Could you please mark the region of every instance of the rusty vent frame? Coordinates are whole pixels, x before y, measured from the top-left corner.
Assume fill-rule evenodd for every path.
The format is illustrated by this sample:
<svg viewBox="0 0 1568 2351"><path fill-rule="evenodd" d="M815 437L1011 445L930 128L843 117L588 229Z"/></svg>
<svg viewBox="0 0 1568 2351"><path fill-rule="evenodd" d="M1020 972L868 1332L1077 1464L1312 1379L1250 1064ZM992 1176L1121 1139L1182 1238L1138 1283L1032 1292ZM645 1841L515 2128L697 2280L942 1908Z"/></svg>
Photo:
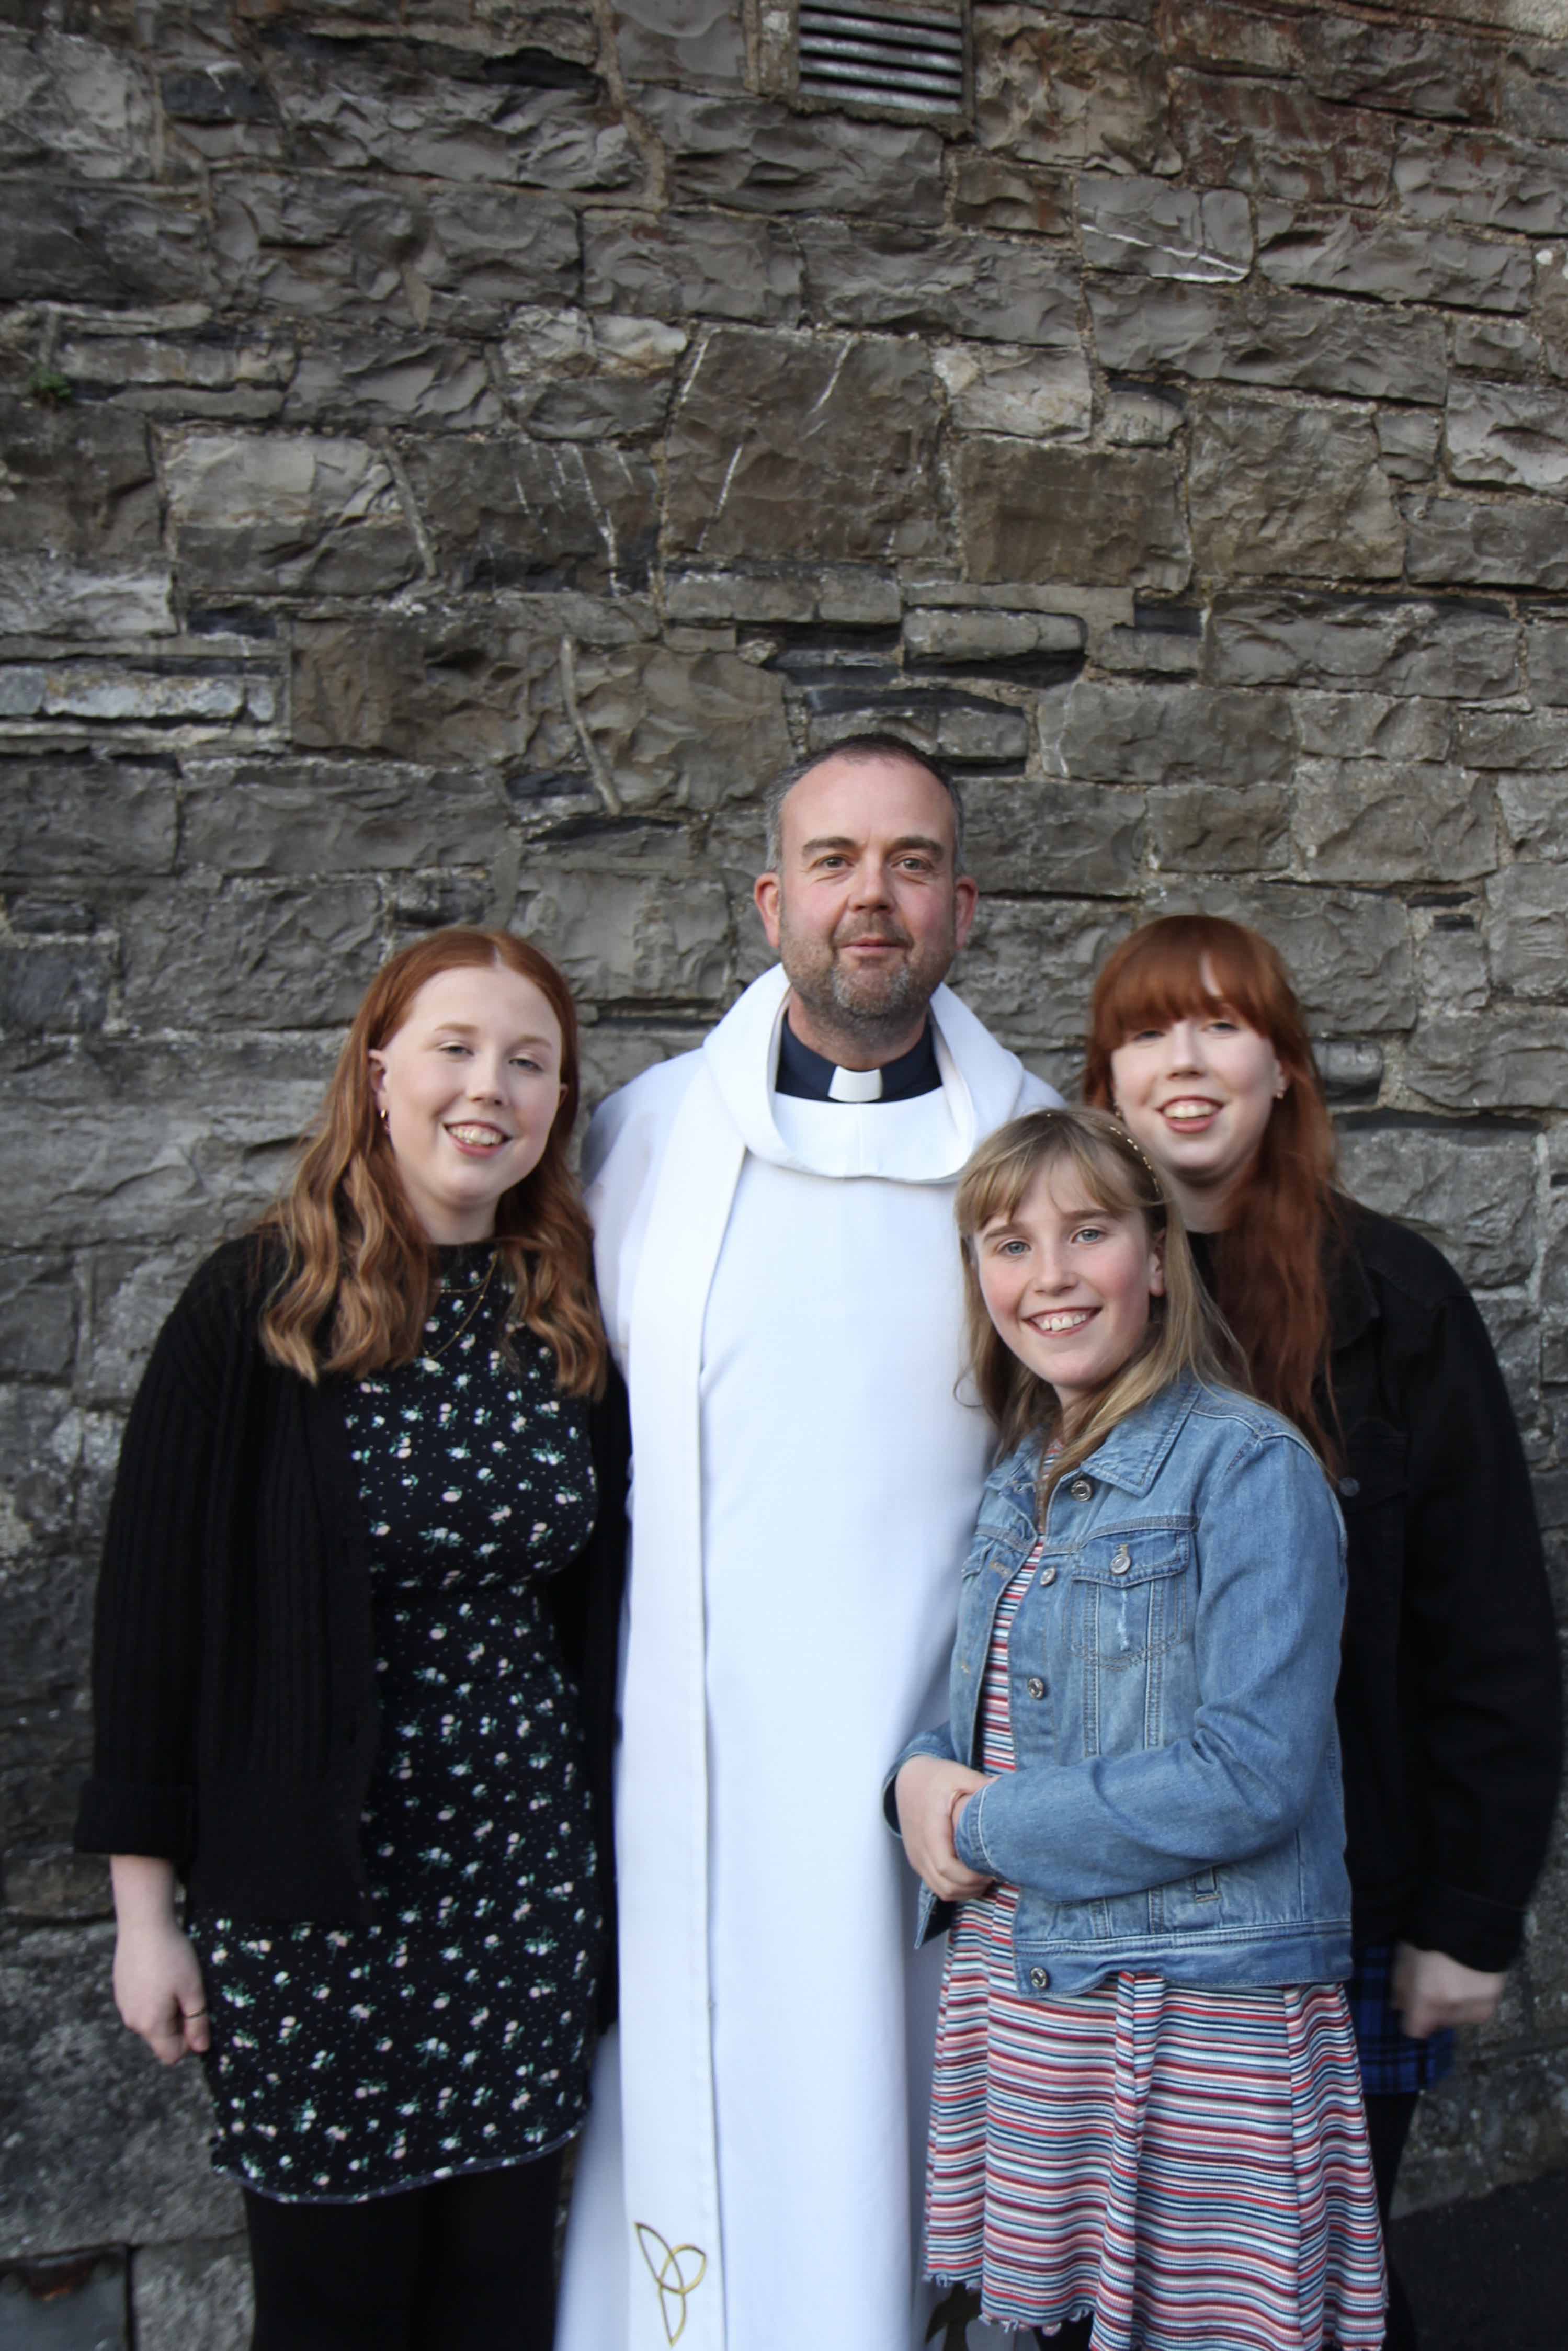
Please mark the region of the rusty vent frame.
<svg viewBox="0 0 1568 2351"><path fill-rule="evenodd" d="M797 91L800 101L862 111L947 121L967 113L969 85L967 8L964 0L935 0L935 5L856 5L852 0L799 0L797 36Z"/></svg>

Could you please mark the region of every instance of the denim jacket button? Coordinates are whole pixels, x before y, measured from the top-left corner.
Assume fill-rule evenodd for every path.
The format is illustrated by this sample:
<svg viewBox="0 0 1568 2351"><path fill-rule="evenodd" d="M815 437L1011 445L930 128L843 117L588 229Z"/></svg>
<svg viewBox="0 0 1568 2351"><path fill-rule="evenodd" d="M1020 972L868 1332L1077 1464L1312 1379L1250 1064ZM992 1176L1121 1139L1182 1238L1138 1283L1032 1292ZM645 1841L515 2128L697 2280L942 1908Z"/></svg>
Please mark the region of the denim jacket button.
<svg viewBox="0 0 1568 2351"><path fill-rule="evenodd" d="M1360 1481L1353 1476L1346 1476L1339 1480L1339 1489L1341 1495L1348 1499L1355 1497L1360 1492Z"/></svg>
<svg viewBox="0 0 1568 2351"><path fill-rule="evenodd" d="M1047 1564L1040 1572L1038 1582L1040 1586L1049 1586L1056 1581L1058 1571L1054 1565Z"/></svg>
<svg viewBox="0 0 1568 2351"><path fill-rule="evenodd" d="M1092 1498L1093 1490L1092 1483L1089 1479L1080 1476L1071 1482L1069 1490L1072 1499L1079 1501L1085 1501Z"/></svg>
<svg viewBox="0 0 1568 2351"><path fill-rule="evenodd" d="M1026 1685L1028 1695L1031 1700L1042 1700L1046 1694L1046 1683L1040 1677L1029 1677Z"/></svg>
<svg viewBox="0 0 1568 2351"><path fill-rule="evenodd" d="M1130 1552L1127 1547L1124 1545L1117 1550L1111 1562L1111 1573L1115 1575L1124 1575L1128 1573L1131 1563Z"/></svg>
<svg viewBox="0 0 1568 2351"><path fill-rule="evenodd" d="M1030 1983L1035 1991L1042 1992L1050 1989L1051 1977L1048 1970L1040 1967L1032 1967L1030 1971Z"/></svg>

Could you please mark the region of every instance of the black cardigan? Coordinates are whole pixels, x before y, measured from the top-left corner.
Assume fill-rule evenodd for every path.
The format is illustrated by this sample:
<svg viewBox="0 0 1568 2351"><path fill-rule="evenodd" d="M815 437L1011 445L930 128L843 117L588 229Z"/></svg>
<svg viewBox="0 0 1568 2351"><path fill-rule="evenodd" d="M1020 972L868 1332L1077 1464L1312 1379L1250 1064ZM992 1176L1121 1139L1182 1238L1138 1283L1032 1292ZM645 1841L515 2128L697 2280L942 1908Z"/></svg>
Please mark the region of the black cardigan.
<svg viewBox="0 0 1568 2351"><path fill-rule="evenodd" d="M80 1850L158 1855L172 1862L205 1910L245 1920L367 1921L372 1914L360 1831L378 1733L368 1539L350 1460L340 1382L311 1385L263 1355L256 1323L267 1275L258 1241L225 1244L198 1270L160 1334L131 1411L110 1510L95 1618L93 1773L83 1792L75 1837ZM608 1912L612 1892L611 1767L629 1439L624 1387L612 1371L608 1396L589 1413L600 1503L595 1529L581 1554L545 1587L568 1668L580 1683Z"/></svg>
<svg viewBox="0 0 1568 2351"><path fill-rule="evenodd" d="M1348 1538L1349 1595L1338 1706L1345 1775L1347 1847L1358 1939L1397 1937L1486 1971L1506 1969L1520 1948L1525 1906L1546 1854L1563 1762L1559 1650L1526 1462L1503 1380L1479 1312L1459 1276L1431 1244L1382 1214L1345 1203L1345 1240L1331 1270L1331 1379L1347 1458L1341 1491Z"/></svg>

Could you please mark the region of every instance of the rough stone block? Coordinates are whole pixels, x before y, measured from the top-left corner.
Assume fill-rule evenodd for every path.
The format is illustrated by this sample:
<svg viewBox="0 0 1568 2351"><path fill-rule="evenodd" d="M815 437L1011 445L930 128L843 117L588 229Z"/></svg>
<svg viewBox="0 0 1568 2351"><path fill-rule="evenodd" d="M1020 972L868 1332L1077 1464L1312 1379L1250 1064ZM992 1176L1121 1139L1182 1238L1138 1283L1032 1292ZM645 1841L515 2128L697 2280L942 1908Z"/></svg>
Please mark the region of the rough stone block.
<svg viewBox="0 0 1568 2351"><path fill-rule="evenodd" d="M7 181L5 238L0 241L0 301L52 300L115 305L141 300L160 301L204 297L212 291L214 270L205 217L193 197L141 193L117 187L20 179Z"/></svg>
<svg viewBox="0 0 1568 2351"><path fill-rule="evenodd" d="M1253 245L1250 214L1245 196L1232 188L1212 188L1198 192L1172 186L1163 180L1088 173L1079 175L1077 202L1084 259L1089 267L1163 278L1228 284L1245 278L1251 266Z"/></svg>
<svg viewBox="0 0 1568 2351"><path fill-rule="evenodd" d="M0 636L30 635L80 639L148 638L173 633L177 625L172 605L172 575L166 564L110 561L82 565L53 554L0 556Z"/></svg>
<svg viewBox="0 0 1568 2351"><path fill-rule="evenodd" d="M6 493L0 500L0 549L29 553L39 548L80 562L157 551L160 542L159 498L148 429L142 419L103 407L46 407L26 400L0 399L0 476Z"/></svg>
<svg viewBox="0 0 1568 2351"><path fill-rule="evenodd" d="M1415 881L1436 875L1449 883L1491 872L1497 864L1496 825L1490 788L1485 777L1450 767L1400 761L1354 758L1303 761L1296 770L1295 837L1316 878L1369 884Z"/></svg>
<svg viewBox="0 0 1568 2351"><path fill-rule="evenodd" d="M660 428L666 418L676 366L689 341L686 330L632 314L564 312L526 308L516 314L501 351L512 406L529 434L540 439L586 441L648 434Z"/></svg>
<svg viewBox="0 0 1568 2351"><path fill-rule="evenodd" d="M1240 594L1217 597L1210 626L1215 683L1240 684L1272 684L1356 689L1469 700L1508 694L1518 683L1518 637L1513 619L1502 606L1347 596L1300 597Z"/></svg>
<svg viewBox="0 0 1568 2351"><path fill-rule="evenodd" d="M1218 183L1281 200L1378 205L1388 190L1396 129L1387 117L1367 110L1328 105L1303 88L1232 74L1216 75L1177 71L1171 76L1171 129L1189 178L1205 186Z"/></svg>
<svg viewBox="0 0 1568 2351"><path fill-rule="evenodd" d="M1227 915L1261 929L1281 953L1310 1019L1343 1034L1406 1029L1416 1016L1415 969L1406 911L1398 902L1371 893L1306 886L1286 882L1233 882L1218 879L1198 885L1172 880L1145 906L1145 914L1204 911Z"/></svg>
<svg viewBox="0 0 1568 2351"><path fill-rule="evenodd" d="M251 2340L253 2297L248 2253L243 2238L213 2242L200 2240L177 2245L139 2247L132 2258L132 2299L138 2351L190 2351L194 2344L203 2351L246 2351Z"/></svg>
<svg viewBox="0 0 1568 2351"><path fill-rule="evenodd" d="M214 238L226 294L235 305L270 307L347 323L386 318L398 327L495 330L518 303L575 299L580 279L577 215L556 196L493 187L436 188L382 180L367 187L351 176L256 174L225 174L214 196Z"/></svg>
<svg viewBox="0 0 1568 2351"><path fill-rule="evenodd" d="M88 1231L100 1243L209 1245L257 1213L281 1176L287 1156L318 1106L339 1040L202 1035L204 1075L198 1100L192 1095L188 1043L167 1046L98 1040L69 1053L10 1050L0 1063L0 1181L7 1205L7 1241L15 1248L40 1249L77 1247ZM251 996L250 1017L271 1008L261 991Z"/></svg>
<svg viewBox="0 0 1568 2351"><path fill-rule="evenodd" d="M1568 1109L1568 1040L1560 1008L1496 1002L1486 1022L1466 1015L1439 1014L1419 1020L1406 1053L1406 1081L1416 1092L1448 1109L1506 1111Z"/></svg>
<svg viewBox="0 0 1568 2351"><path fill-rule="evenodd" d="M1046 771L1082 778L1154 786L1189 782L1249 785L1289 780L1294 755L1294 727L1288 698L1279 694L1223 692L1183 684L1080 681L1040 698L1040 724Z"/></svg>
<svg viewBox="0 0 1568 2351"><path fill-rule="evenodd" d="M982 234L933 235L925 230L857 225L831 220L803 222L798 233L804 265L807 298L813 314L826 323L861 328L934 330L998 341L1078 350L1078 271L1071 257L1049 258L1035 248Z"/></svg>
<svg viewBox="0 0 1568 2351"><path fill-rule="evenodd" d="M91 183L154 178L154 105L147 74L140 61L107 45L47 29L28 35L7 27L0 31L0 168L7 172L44 169Z"/></svg>
<svg viewBox="0 0 1568 2351"><path fill-rule="evenodd" d="M1568 754L1565 750L1563 770L1532 774L1501 774L1497 779L1498 799L1505 828L1514 850L1531 860L1568 860L1568 797L1563 789L1563 773L1568 770Z"/></svg>
<svg viewBox="0 0 1568 2351"><path fill-rule="evenodd" d="M211 590L251 590L354 595L382 592L400 585L418 569L418 553L387 464L361 441L323 436L239 434L193 428L173 436L164 456L171 517L182 571L188 581Z"/></svg>
<svg viewBox="0 0 1568 2351"><path fill-rule="evenodd" d="M382 615L362 625L335 622L297 623L294 632L294 734L298 745L328 751L359 750L439 764L459 741L473 764L524 763L534 744L542 712L559 707L559 637L570 631L504 623L488 611L435 607ZM563 739L549 744L532 764L551 767L567 747Z"/></svg>
<svg viewBox="0 0 1568 2351"><path fill-rule="evenodd" d="M172 762L120 760L76 752L0 760L0 872L17 877L60 875L83 878L164 873L172 870L178 837L177 776Z"/></svg>
<svg viewBox="0 0 1568 2351"><path fill-rule="evenodd" d="M1125 171L1172 174L1179 169L1179 160L1166 133L1163 61L1148 33L1136 26L1045 16L1030 5L985 6L977 13L975 26L975 133L981 146L1024 161L1061 165L1100 164Z"/></svg>
<svg viewBox="0 0 1568 2351"><path fill-rule="evenodd" d="M0 1027L26 1035L66 1035L102 1028L118 960L113 939L47 940L18 945L0 945Z"/></svg>
<svg viewBox="0 0 1568 2351"><path fill-rule="evenodd" d="M1395 318L1369 312L1364 304L1325 297L1284 295L1253 283L1243 292L1229 295L1202 286L1147 285L1095 279L1087 291L1102 364L1112 370L1173 371L1203 381L1223 380L1281 388L1440 403L1448 380L1441 321L1417 313Z"/></svg>
<svg viewBox="0 0 1568 2351"><path fill-rule="evenodd" d="M844 685L817 696L807 726L807 749L821 750L849 732L890 728L956 766L1022 766L1033 745L1033 732L1027 712L976 695L916 682L879 691L861 685L851 672Z"/></svg>
<svg viewBox="0 0 1568 2351"><path fill-rule="evenodd" d="M0 2016L5 2020L6 2078L14 2086L8 2129L11 2160L28 2185L26 2210L11 2219L0 2235L0 2257L16 2260L61 2246L174 2241L192 2235L234 2235L239 2220L237 2191L212 2176L204 2158L208 2108L200 2074L189 2063L165 2073L117 2019L110 1995L111 1930L47 1928L5 1936L0 1946Z"/></svg>
<svg viewBox="0 0 1568 2351"><path fill-rule="evenodd" d="M953 462L966 565L970 577L979 581L1062 580L1134 586L1155 594L1183 588L1191 569L1176 467L1163 451L1095 452L1030 446L1012 441L976 437L961 443Z"/></svg>
<svg viewBox="0 0 1568 2351"><path fill-rule="evenodd" d="M677 652L664 645L586 650L576 662L576 687L581 724L597 760L623 808L637 810L653 806L712 808L727 799L750 796L791 759L781 680L726 651Z"/></svg>
<svg viewBox="0 0 1568 2351"><path fill-rule="evenodd" d="M1531 691L1534 700L1552 705L1568 705L1568 621L1549 613L1529 618L1526 632L1527 663Z"/></svg>
<svg viewBox="0 0 1568 2351"><path fill-rule="evenodd" d="M114 400L118 408L176 417L220 416L226 423L270 418L278 413L298 354L292 336L263 329L219 326L204 306L169 304L131 318L78 318L63 329L56 349L54 366L79 394L87 390Z"/></svg>
<svg viewBox="0 0 1568 2351"><path fill-rule="evenodd" d="M656 534L655 475L646 456L612 448L511 440L481 444L443 437L411 443L404 453L409 476L444 567L459 588L559 587L634 592L644 586Z"/></svg>
<svg viewBox="0 0 1568 2351"><path fill-rule="evenodd" d="M699 1005L711 1011L729 995L731 984L730 912L724 889L716 880L693 875L668 865L616 870L599 863L591 871L575 872L561 861L552 861L549 870L526 877L518 893L512 926L538 940L573 985L597 1001Z"/></svg>
<svg viewBox="0 0 1568 2351"><path fill-rule="evenodd" d="M1416 410L1386 409L1378 411L1374 420L1384 472L1393 480L1403 482L1425 482L1435 473L1441 434L1441 422L1435 414Z"/></svg>
<svg viewBox="0 0 1568 2351"><path fill-rule="evenodd" d="M1009 433L1024 441L1087 441L1094 413L1094 388L1082 350L1043 354L1016 343L946 343L933 354L953 421L965 433Z"/></svg>
<svg viewBox="0 0 1568 2351"><path fill-rule="evenodd" d="M1251 576L1398 577L1403 569L1403 530L1370 419L1314 409L1293 410L1229 399L1210 403L1195 421L1188 474L1188 498L1195 556L1202 570L1230 580Z"/></svg>
<svg viewBox="0 0 1568 2351"><path fill-rule="evenodd" d="M1559 590L1568 588L1568 551L1557 507L1538 503L1480 501L1437 495L1406 501L1405 508L1408 529L1407 570L1412 580L1499 586L1518 585L1538 590Z"/></svg>
<svg viewBox="0 0 1568 2351"><path fill-rule="evenodd" d="M1465 764L1486 768L1503 768L1539 773L1561 773L1568 765L1568 738L1563 722L1552 711L1496 710L1462 710L1458 716L1457 738L1458 755Z"/></svg>
<svg viewBox="0 0 1568 2351"><path fill-rule="evenodd" d="M84 1421L66 1389L7 1384L0 1389L0 1556L5 1562L11 1632L0 1674L0 1687L10 1698L70 1681L85 1658L87 1610L71 1604L73 1597L56 1557L49 1564L60 1583L52 1611L43 1611L37 1588L18 1594L17 1568L31 1550L57 1550L72 1534L76 1479L81 1464Z"/></svg>
<svg viewBox="0 0 1568 2351"><path fill-rule="evenodd" d="M1219 873L1278 871L1289 865L1291 853L1289 799L1281 787L1271 785L1237 787L1196 783L1151 791L1147 805L1151 860L1155 869Z"/></svg>
<svg viewBox="0 0 1568 2351"><path fill-rule="evenodd" d="M640 94L640 110L656 130L670 154L671 191L676 204L719 204L745 212L862 214L877 220L938 224L943 214L942 142L934 131L826 115L800 116L775 103L649 88Z"/></svg>
<svg viewBox="0 0 1568 2351"><path fill-rule="evenodd" d="M1133 925L1132 911L1124 905L1069 899L1017 899L983 897L973 935L956 972L956 983L968 1005L1002 1038L1015 1046L1066 1045L1081 1038L1092 977L1107 955Z"/></svg>
<svg viewBox="0 0 1568 2351"><path fill-rule="evenodd" d="M743 86L746 77L746 41L740 0L615 0L616 39L622 70L628 81L693 82Z"/></svg>
<svg viewBox="0 0 1568 2351"><path fill-rule="evenodd" d="M1530 308L1532 272L1528 252L1473 234L1356 214L1317 212L1264 201L1258 205L1259 267L1275 282L1392 302L1426 301L1475 309L1521 313Z"/></svg>
<svg viewBox="0 0 1568 2351"><path fill-rule="evenodd" d="M157 1334L205 1251L204 1245L189 1243L169 1249L109 1248L93 1252L88 1270L89 1302L83 1392L97 1405L126 1406L131 1400Z"/></svg>
<svg viewBox="0 0 1568 2351"><path fill-rule="evenodd" d="M1413 218L1511 230L1536 236L1552 236L1568 232L1568 191L1559 153L1549 148L1530 148L1506 140L1478 135L1473 125L1458 131L1409 131L1401 138L1394 166L1394 189L1400 210Z"/></svg>
<svg viewBox="0 0 1568 2351"><path fill-rule="evenodd" d="M1101 423L1102 438L1112 447L1167 446L1186 421L1186 404L1182 396L1155 392L1146 386L1113 383L1104 403Z"/></svg>
<svg viewBox="0 0 1568 2351"><path fill-rule="evenodd" d="M1428 1010L1483 1012L1490 996L1490 979L1480 927L1475 915L1466 906L1433 913L1424 935L1418 935L1417 957L1422 1001Z"/></svg>
<svg viewBox="0 0 1568 2351"><path fill-rule="evenodd" d="M1453 705L1443 702L1363 694L1296 694L1291 698L1304 756L1315 758L1364 758L1442 762L1448 758L1454 737Z"/></svg>
<svg viewBox="0 0 1568 2351"><path fill-rule="evenodd" d="M1497 984L1513 996L1559 1000L1568 994L1568 960L1563 955L1564 918L1568 914L1568 865L1521 862L1490 877L1487 886L1489 911L1488 942L1492 973Z"/></svg>
<svg viewBox="0 0 1568 2351"><path fill-rule="evenodd" d="M119 2252L111 2254L68 2255L59 2260L35 2263L0 2274L0 2338L14 2351L129 2351L126 2258Z"/></svg>
<svg viewBox="0 0 1568 2351"><path fill-rule="evenodd" d="M418 333L346 333L318 340L302 351L281 412L287 424L341 422L363 428L371 423L401 427L414 423L461 432L501 423L506 413L480 355L460 343Z"/></svg>
<svg viewBox="0 0 1568 2351"><path fill-rule="evenodd" d="M21 1920L51 1921L100 1919L112 1914L112 1896L107 1856L77 1855L65 1845L56 1844L26 1849L12 1849L4 1855L4 1902L12 1924Z"/></svg>
<svg viewBox="0 0 1568 2351"><path fill-rule="evenodd" d="M306 33L268 49L265 73L291 157L308 165L361 175L376 168L467 185L490 181L587 193L621 191L641 183L643 166L629 134L592 76L575 67L546 68L541 87L536 62L525 50L507 59L486 59L426 41L353 44Z"/></svg>
<svg viewBox="0 0 1568 2351"><path fill-rule="evenodd" d="M1568 393L1513 385L1467 383L1454 386L1448 396L1447 423L1449 465L1455 479L1521 487L1558 495L1568 484Z"/></svg>
<svg viewBox="0 0 1568 2351"><path fill-rule="evenodd" d="M925 606L908 612L903 625L907 653L916 662L951 664L1008 661L1036 654L1071 656L1081 651L1085 640L1085 625L1078 616L988 609L946 610Z"/></svg>
<svg viewBox="0 0 1568 2351"><path fill-rule="evenodd" d="M1490 377L1531 376L1538 372L1544 354L1541 338L1519 319L1489 316L1456 319L1450 335L1454 367Z"/></svg>
<svg viewBox="0 0 1568 2351"><path fill-rule="evenodd" d="M590 214L583 225L585 300L595 308L608 308L626 318L680 319L695 315L792 326L800 309L800 260L788 235L769 221L735 219L722 213L676 213L654 220Z"/></svg>
<svg viewBox="0 0 1568 2351"><path fill-rule="evenodd" d="M1072 232L1071 188L1061 176L1027 165L973 152L958 153L953 164L952 196L953 216L959 226L1065 237Z"/></svg>
<svg viewBox="0 0 1568 2351"><path fill-rule="evenodd" d="M1125 897L1136 890L1142 860L1144 803L1142 794L1026 779L1004 780L976 776L964 783L967 865L988 896L1039 889L1080 897Z"/></svg>
<svg viewBox="0 0 1568 2351"><path fill-rule="evenodd" d="M483 866L497 853L506 829L508 807L493 774L409 767L348 765L337 760L193 760L187 763L183 809L183 863L227 873L307 877L330 873L405 872L427 867Z"/></svg>
<svg viewBox="0 0 1568 2351"><path fill-rule="evenodd" d="M1229 0L1160 0L1155 17L1168 53L1186 61L1291 77L1338 104L1365 104L1441 118L1491 120L1498 103L1498 56L1493 45L1423 25L1418 27L1303 8L1290 16L1267 16Z"/></svg>
<svg viewBox="0 0 1568 2351"><path fill-rule="evenodd" d="M139 662L131 658L61 660L32 664L0 665L0 717L28 719L68 729L74 737L82 725L125 726L131 739L164 749L173 740L247 726L259 730L272 726L279 714L277 656L256 659L184 651L172 644L166 653Z"/></svg>
<svg viewBox="0 0 1568 2351"><path fill-rule="evenodd" d="M263 1018L269 1027L307 1029L347 1024L381 957L380 900L374 883L344 881L304 885L273 882L236 883L214 891L191 887L143 894L127 904L122 918L124 1011L135 1022L175 1027L246 1029Z"/></svg>
<svg viewBox="0 0 1568 2351"><path fill-rule="evenodd" d="M902 610L898 580L888 572L865 567L792 565L783 567L727 565L716 569L666 570L664 586L664 609L671 622L835 622L841 625L880 627L897 626Z"/></svg>
<svg viewBox="0 0 1568 2351"><path fill-rule="evenodd" d="M673 550L718 559L766 550L769 557L865 561L942 552L941 501L934 467L937 414L929 361L919 345L889 338L819 338L719 329L708 338L677 402L667 439L666 543Z"/></svg>
<svg viewBox="0 0 1568 2351"><path fill-rule="evenodd" d="M1357 1199L1415 1226L1442 1249L1469 1284L1489 1290L1528 1281L1536 1259L1536 1137L1521 1129L1385 1113L1341 1122L1338 1134L1344 1186Z"/></svg>
<svg viewBox="0 0 1568 2351"><path fill-rule="evenodd" d="M1562 68L1562 58L1555 46L1527 47L1521 43L1506 52L1501 63L1500 118L1504 127L1523 136L1560 142L1568 138L1568 76Z"/></svg>
<svg viewBox="0 0 1568 2351"><path fill-rule="evenodd" d="M55 1255L9 1254L0 1258L0 1378L36 1377L68 1382L75 1363L77 1338L77 1296L68 1261Z"/></svg>

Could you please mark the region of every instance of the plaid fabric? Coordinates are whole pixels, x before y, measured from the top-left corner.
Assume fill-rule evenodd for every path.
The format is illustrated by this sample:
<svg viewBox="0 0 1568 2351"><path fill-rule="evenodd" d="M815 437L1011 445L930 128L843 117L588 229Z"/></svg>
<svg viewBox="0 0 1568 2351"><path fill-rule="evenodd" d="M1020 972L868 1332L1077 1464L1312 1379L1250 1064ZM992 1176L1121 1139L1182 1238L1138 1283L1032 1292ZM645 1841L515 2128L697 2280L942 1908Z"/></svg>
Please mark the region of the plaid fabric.
<svg viewBox="0 0 1568 2351"><path fill-rule="evenodd" d="M1353 1974L1345 1986L1360 2058L1364 2093L1367 2095L1419 2093L1447 2077L1455 2064L1455 2034L1452 2029L1440 2030L1423 2040L1413 2039L1404 2032L1391 1997L1395 1944L1384 1942L1356 1948L1353 1954Z"/></svg>

